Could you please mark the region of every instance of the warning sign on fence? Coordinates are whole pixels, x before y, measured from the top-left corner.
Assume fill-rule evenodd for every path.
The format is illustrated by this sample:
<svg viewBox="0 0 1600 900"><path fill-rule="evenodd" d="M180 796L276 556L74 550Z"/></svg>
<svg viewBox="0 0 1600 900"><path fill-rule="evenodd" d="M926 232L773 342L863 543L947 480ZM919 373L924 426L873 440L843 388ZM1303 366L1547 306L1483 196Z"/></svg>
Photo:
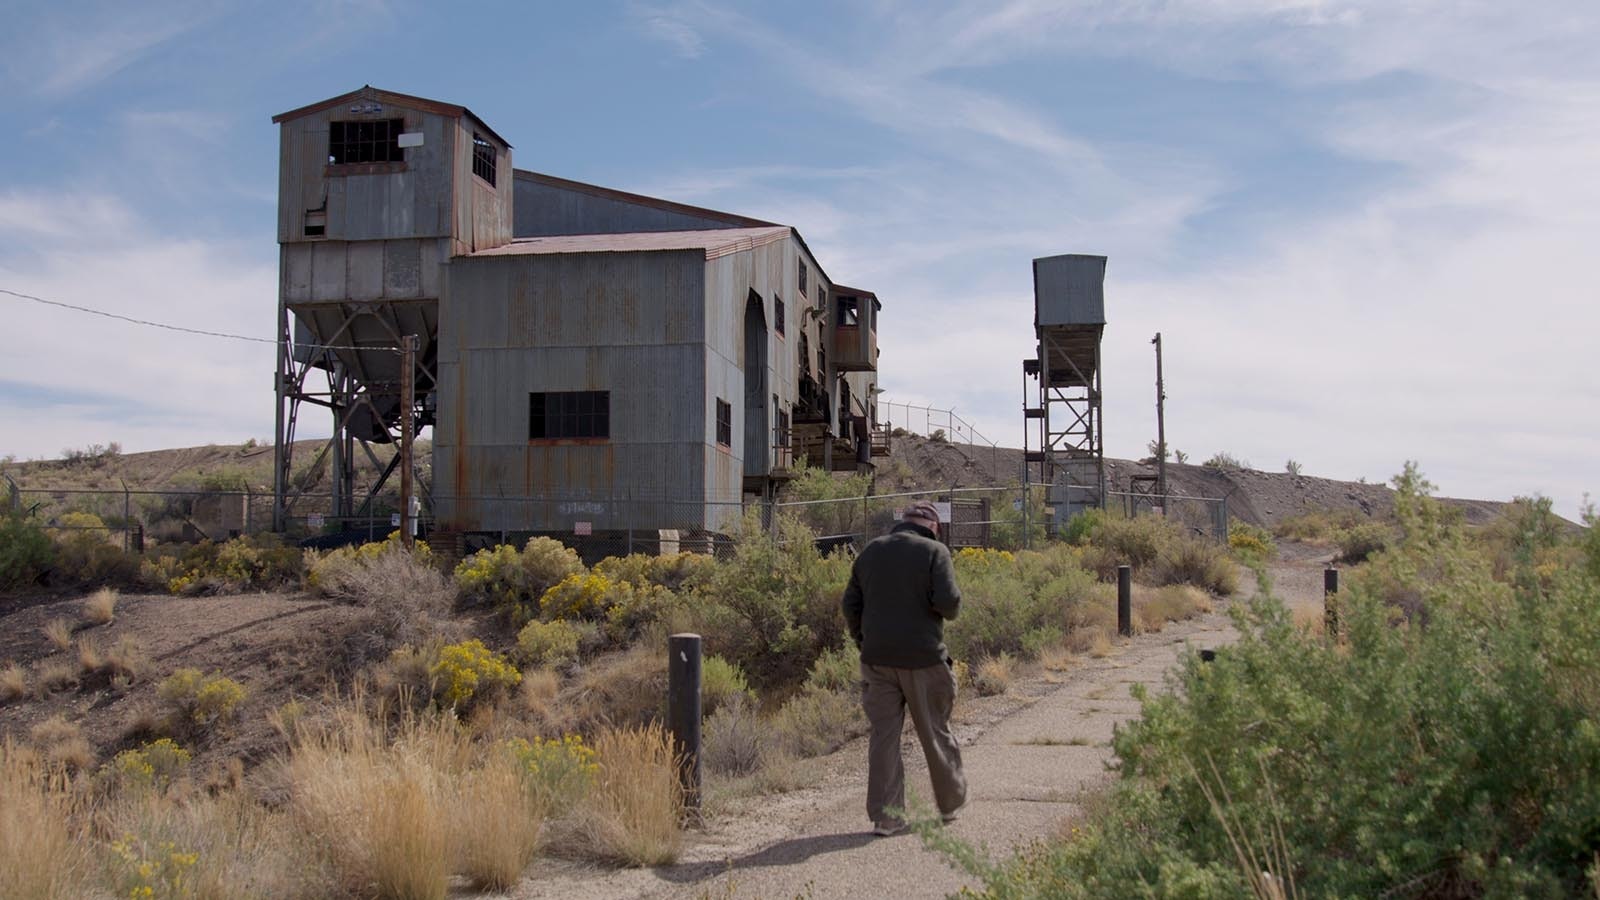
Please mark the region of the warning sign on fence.
<svg viewBox="0 0 1600 900"><path fill-rule="evenodd" d="M575 523L574 530L575 535L582 536L588 536L592 535L592 522L586 521L580 521Z"/></svg>

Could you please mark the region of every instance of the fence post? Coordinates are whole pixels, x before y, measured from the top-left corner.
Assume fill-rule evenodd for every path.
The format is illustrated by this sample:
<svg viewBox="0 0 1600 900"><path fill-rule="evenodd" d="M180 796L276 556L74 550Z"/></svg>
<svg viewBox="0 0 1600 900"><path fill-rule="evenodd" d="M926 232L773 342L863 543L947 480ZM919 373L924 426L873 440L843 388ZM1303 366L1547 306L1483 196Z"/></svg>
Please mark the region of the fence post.
<svg viewBox="0 0 1600 900"><path fill-rule="evenodd" d="M124 515L123 520L124 542L124 553L130 552L131 546L131 531L132 527L131 510L131 501L128 488L124 480L122 483L124 495Z"/></svg>
<svg viewBox="0 0 1600 900"><path fill-rule="evenodd" d="M1118 565L1117 570L1117 600L1118 634L1123 637L1132 637L1131 593L1131 565Z"/></svg>
<svg viewBox="0 0 1600 900"><path fill-rule="evenodd" d="M679 778L686 813L691 822L699 822L701 799L701 725L702 711L701 682L702 638L699 634L681 633L669 636L669 723L674 745L674 752L679 761Z"/></svg>
<svg viewBox="0 0 1600 900"><path fill-rule="evenodd" d="M1330 638L1336 638L1339 630L1339 617L1337 597L1338 592L1339 570L1331 567L1325 569L1324 578L1325 631Z"/></svg>

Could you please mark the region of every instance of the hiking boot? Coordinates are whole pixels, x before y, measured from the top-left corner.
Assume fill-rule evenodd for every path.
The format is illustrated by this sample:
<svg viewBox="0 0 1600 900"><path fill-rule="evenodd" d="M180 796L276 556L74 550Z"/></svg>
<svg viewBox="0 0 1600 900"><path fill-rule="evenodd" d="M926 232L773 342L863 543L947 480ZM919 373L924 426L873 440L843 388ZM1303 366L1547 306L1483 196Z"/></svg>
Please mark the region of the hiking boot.
<svg viewBox="0 0 1600 900"><path fill-rule="evenodd" d="M884 837L893 836L907 831L909 827L908 823L901 821L885 821L876 823L872 833L877 836Z"/></svg>

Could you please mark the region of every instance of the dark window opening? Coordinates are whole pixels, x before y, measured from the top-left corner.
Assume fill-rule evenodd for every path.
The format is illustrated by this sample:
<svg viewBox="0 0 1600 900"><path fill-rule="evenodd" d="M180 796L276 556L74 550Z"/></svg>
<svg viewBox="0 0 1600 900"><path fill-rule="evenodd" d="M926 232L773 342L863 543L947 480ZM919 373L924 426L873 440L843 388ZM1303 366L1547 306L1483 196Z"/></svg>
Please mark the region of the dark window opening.
<svg viewBox="0 0 1600 900"><path fill-rule="evenodd" d="M803 330L800 335L799 346L799 370L802 376L810 376L811 372L811 355L808 336Z"/></svg>
<svg viewBox="0 0 1600 900"><path fill-rule="evenodd" d="M732 444L732 426L731 405L719 398L716 402L716 440L719 445L731 448Z"/></svg>
<svg viewBox="0 0 1600 900"><path fill-rule="evenodd" d="M473 150L472 169L473 173L491 185L496 185L496 168L497 154L496 149L492 143L475 132L473 138Z"/></svg>
<svg viewBox="0 0 1600 900"><path fill-rule="evenodd" d="M798 260L798 282L799 290L802 296L806 294L807 290L807 267L804 260Z"/></svg>
<svg viewBox="0 0 1600 900"><path fill-rule="evenodd" d="M825 309L826 305L826 292L823 284L819 282L816 286L816 304L818 309Z"/></svg>
<svg viewBox="0 0 1600 900"><path fill-rule="evenodd" d="M309 224L304 225L304 236L310 237L315 236L325 236L325 225L319 224L315 225Z"/></svg>
<svg viewBox="0 0 1600 900"><path fill-rule="evenodd" d="M790 428L790 416L787 410L779 409L777 412L777 443L779 447L788 448L791 446Z"/></svg>
<svg viewBox="0 0 1600 900"><path fill-rule="evenodd" d="M774 314L775 330L777 334L782 335L786 333L785 318L785 307L781 297L774 296Z"/></svg>
<svg viewBox="0 0 1600 900"><path fill-rule="evenodd" d="M404 161L404 153L397 140L404 129L404 119L387 119L389 120L330 122L328 162L333 165Z"/></svg>
<svg viewBox="0 0 1600 900"><path fill-rule="evenodd" d="M841 327L853 327L859 325L859 299L854 297L839 297L837 303L837 319L836 324Z"/></svg>
<svg viewBox="0 0 1600 900"><path fill-rule="evenodd" d="M824 347L819 346L817 351L818 357L818 367L819 377L826 379L827 374L826 357L826 351Z"/></svg>
<svg viewBox="0 0 1600 900"><path fill-rule="evenodd" d="M574 392L530 392L529 439L609 438L609 391L578 391Z"/></svg>

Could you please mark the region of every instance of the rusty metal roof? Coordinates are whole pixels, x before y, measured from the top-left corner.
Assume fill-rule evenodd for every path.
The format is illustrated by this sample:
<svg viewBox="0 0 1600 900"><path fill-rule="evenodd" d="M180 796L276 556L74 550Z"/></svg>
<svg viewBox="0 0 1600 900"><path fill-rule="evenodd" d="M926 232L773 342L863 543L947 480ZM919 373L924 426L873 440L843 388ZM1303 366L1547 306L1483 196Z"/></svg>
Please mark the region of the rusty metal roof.
<svg viewBox="0 0 1600 900"><path fill-rule="evenodd" d="M566 235L517 239L505 245L468 254L469 258L505 256L592 253L617 253L703 249L708 260L736 252L766 245L787 237L792 231L786 226L765 227L712 229L705 230Z"/></svg>
<svg viewBox="0 0 1600 900"><path fill-rule="evenodd" d="M608 199L704 218L722 220L733 226L746 227L758 227L775 226L780 224L731 213L695 206L559 177L524 169L513 169L514 178L566 190L576 191Z"/></svg>

